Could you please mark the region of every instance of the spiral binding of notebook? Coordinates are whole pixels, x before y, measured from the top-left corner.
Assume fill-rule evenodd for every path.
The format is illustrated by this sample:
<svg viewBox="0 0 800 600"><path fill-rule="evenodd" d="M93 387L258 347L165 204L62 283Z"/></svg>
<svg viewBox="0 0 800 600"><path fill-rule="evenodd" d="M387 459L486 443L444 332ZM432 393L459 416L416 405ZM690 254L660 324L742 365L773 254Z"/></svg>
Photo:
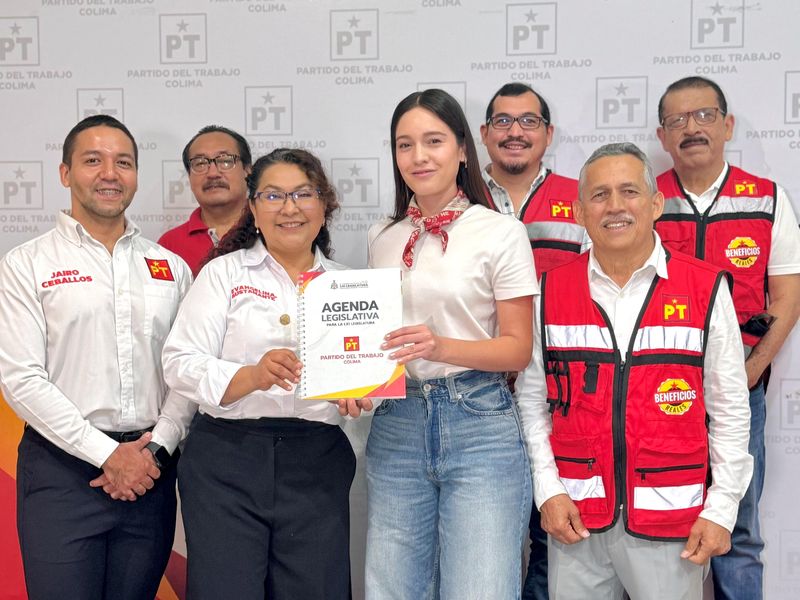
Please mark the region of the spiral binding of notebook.
<svg viewBox="0 0 800 600"><path fill-rule="evenodd" d="M299 360L305 367L307 357L305 329L305 297L304 292L306 284L314 277L308 277L314 273L303 272L299 274L298 278L297 291L298 296L297 301L297 332ZM301 369L300 381L297 387L297 394L303 399L306 395L306 369Z"/></svg>

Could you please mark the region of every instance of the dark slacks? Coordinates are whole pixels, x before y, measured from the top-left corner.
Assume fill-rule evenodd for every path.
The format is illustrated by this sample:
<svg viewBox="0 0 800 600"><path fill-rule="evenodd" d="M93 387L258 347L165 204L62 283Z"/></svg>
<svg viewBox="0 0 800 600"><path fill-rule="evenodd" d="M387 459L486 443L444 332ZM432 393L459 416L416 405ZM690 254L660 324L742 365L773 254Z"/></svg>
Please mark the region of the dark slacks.
<svg viewBox="0 0 800 600"><path fill-rule="evenodd" d="M28 593L31 600L69 599L82 600L141 600L154 598L169 557L174 537L176 515L175 466L165 468L153 489L133 502L113 500L100 488L91 488L88 483L102 473L100 469L59 449L28 426L19 445L17 473L18 531Z"/></svg>
<svg viewBox="0 0 800 600"><path fill-rule="evenodd" d="M547 535L541 527L541 515L534 503L529 524L530 548L530 554L528 568L522 591L522 600L548 600L548 583L547 574L548 570L547 551Z"/></svg>
<svg viewBox="0 0 800 600"><path fill-rule="evenodd" d="M187 545L188 574L187 595L188 600L229 598L283 600L344 600L350 598L349 521L349 492L355 470L355 457L347 437L338 426L292 419L226 420L200 415L193 423L179 467L179 486Z"/></svg>

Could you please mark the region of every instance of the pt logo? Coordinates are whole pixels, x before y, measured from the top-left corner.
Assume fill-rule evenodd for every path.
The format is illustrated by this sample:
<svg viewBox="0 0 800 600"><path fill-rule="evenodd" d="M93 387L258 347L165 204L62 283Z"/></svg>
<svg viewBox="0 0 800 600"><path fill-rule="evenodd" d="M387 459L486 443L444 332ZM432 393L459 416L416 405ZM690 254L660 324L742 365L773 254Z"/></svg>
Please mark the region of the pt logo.
<svg viewBox="0 0 800 600"><path fill-rule="evenodd" d="M344 337L344 351L348 352L360 351L360 345L359 336L355 336L351 337Z"/></svg>
<svg viewBox="0 0 800 600"><path fill-rule="evenodd" d="M743 47L744 29L745 0L692 0L691 11L691 48L702 49Z"/></svg>
<svg viewBox="0 0 800 600"><path fill-rule="evenodd" d="M734 181L734 191L735 195L739 195L754 196L758 195L758 190L757 186L755 182L750 182L746 180L739 181Z"/></svg>
<svg viewBox="0 0 800 600"><path fill-rule="evenodd" d="M506 55L516 55L555 54L557 50L557 5L554 1L549 3L511 4L506 4Z"/></svg>
<svg viewBox="0 0 800 600"><path fill-rule="evenodd" d="M22 66L39 65L39 52L38 17L9 17L0 19L0 66Z"/></svg>
<svg viewBox="0 0 800 600"><path fill-rule="evenodd" d="M363 10L330 10L330 52L332 61L341 60L374 60L379 58L379 11L375 9L367 9Z"/></svg>
<svg viewBox="0 0 800 600"><path fill-rule="evenodd" d="M124 93L122 88L108 88L104 89L77 89L77 104L78 120L81 120L89 116L103 114L112 116L124 122L124 113L123 109L124 101Z"/></svg>
<svg viewBox="0 0 800 600"><path fill-rule="evenodd" d="M175 281L167 260L163 259L155 259L145 258L151 277L154 279L166 281Z"/></svg>
<svg viewBox="0 0 800 600"><path fill-rule="evenodd" d="M572 202L570 201L556 200L552 199L549 201L550 205L550 216L553 218L557 218L571 220L573 219L572 206Z"/></svg>
<svg viewBox="0 0 800 600"><path fill-rule="evenodd" d="M686 321L690 320L689 301L689 297L685 295L662 295L663 315L663 321L668 322Z"/></svg>
<svg viewBox="0 0 800 600"><path fill-rule="evenodd" d="M331 162L331 169L332 177L343 207L362 208L376 208L380 206L379 189L379 158L334 158Z"/></svg>
<svg viewBox="0 0 800 600"><path fill-rule="evenodd" d="M792 530L784 530L780 532L780 575L781 579L795 582L800 581L800 531ZM785 449L790 451L790 446Z"/></svg>
<svg viewBox="0 0 800 600"><path fill-rule="evenodd" d="M245 87L245 129L247 135L291 135L293 119L292 104L292 86L265 86L263 87Z"/></svg>
<svg viewBox="0 0 800 600"><path fill-rule="evenodd" d="M160 63L165 64L194 63L207 63L207 45L206 14L164 14L159 16L160 44Z"/></svg>
<svg viewBox="0 0 800 600"><path fill-rule="evenodd" d="M596 78L596 127L600 129L643 128L647 126L647 97L648 79L644 75L618 78L600 77Z"/></svg>
<svg viewBox="0 0 800 600"><path fill-rule="evenodd" d="M0 166L0 185L2 189L2 199L0 203L0 210L17 209L43 209L42 178L42 161L16 162L1 161Z"/></svg>
<svg viewBox="0 0 800 600"><path fill-rule="evenodd" d="M782 430L800 430L800 379L781 379L780 390L780 415L781 413L780 425ZM800 576L800 568L797 575Z"/></svg>
<svg viewBox="0 0 800 600"><path fill-rule="evenodd" d="M800 123L800 71L790 71L785 73L785 124L791 124Z"/></svg>
<svg viewBox="0 0 800 600"><path fill-rule="evenodd" d="M189 183L187 174L181 161L169 160L162 160L162 207L166 209L192 209L196 208L196 204Z"/></svg>
<svg viewBox="0 0 800 600"><path fill-rule="evenodd" d="M457 100L461 106L462 110L466 111L466 82L462 81L452 81L448 82L421 82L417 84L417 91L423 91L429 89L441 89L447 92Z"/></svg>

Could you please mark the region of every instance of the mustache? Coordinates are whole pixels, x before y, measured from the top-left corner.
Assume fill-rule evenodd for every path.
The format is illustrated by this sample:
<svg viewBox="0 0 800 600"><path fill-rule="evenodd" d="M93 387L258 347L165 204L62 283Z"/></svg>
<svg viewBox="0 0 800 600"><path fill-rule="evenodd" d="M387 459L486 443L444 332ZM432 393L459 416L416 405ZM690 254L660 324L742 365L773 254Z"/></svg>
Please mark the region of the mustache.
<svg viewBox="0 0 800 600"><path fill-rule="evenodd" d="M501 147L503 147L510 143L515 143L522 144L526 147L530 147L532 145L528 141L521 137L518 136L514 137L509 137L504 139L500 144Z"/></svg>
<svg viewBox="0 0 800 600"><path fill-rule="evenodd" d="M704 137L698 136L694 136L685 139L680 142L680 147L683 148L691 144L701 143L708 145L708 140Z"/></svg>
<svg viewBox="0 0 800 600"><path fill-rule="evenodd" d="M610 224L625 223L631 224L635 221L633 217L630 213L619 213L621 214L614 215L604 218L601 222L601 226L606 226Z"/></svg>
<svg viewBox="0 0 800 600"><path fill-rule="evenodd" d="M230 189L229 185L223 180L213 180L204 185L202 189L205 191L211 189L215 188Z"/></svg>

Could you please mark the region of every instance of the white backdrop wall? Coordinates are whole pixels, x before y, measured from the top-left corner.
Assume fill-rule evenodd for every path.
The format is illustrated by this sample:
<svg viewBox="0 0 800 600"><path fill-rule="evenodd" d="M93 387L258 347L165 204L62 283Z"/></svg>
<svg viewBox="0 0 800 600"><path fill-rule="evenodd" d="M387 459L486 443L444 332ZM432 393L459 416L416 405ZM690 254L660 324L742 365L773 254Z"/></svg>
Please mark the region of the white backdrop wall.
<svg viewBox="0 0 800 600"><path fill-rule="evenodd" d="M283 145L310 149L322 158L340 194L343 207L333 228L337 259L353 266L364 266L366 229L391 208L393 187L387 126L395 104L412 90L443 87L462 102L485 160L478 132L488 98L507 81L529 82L549 100L557 133L545 161L564 175L576 176L584 159L602 142L636 141L662 170L670 165L655 136L657 100L667 84L685 75L700 74L717 80L726 92L737 125L727 153L730 161L782 183L797 203L800 198L800 44L797 39L800 4L793 0L565 0L550 2L504 2L496 0L4 0L0 5L0 99L3 112L0 145L0 252L50 229L57 211L68 206L68 192L59 185L57 172L64 135L79 118L102 111L123 119L137 138L140 150L139 191L129 214L152 239L184 220L195 205L179 157L186 140L203 125L217 122L246 134L256 157ZM800 516L796 510L800 456L800 378L797 373L800 338L797 334L779 358L768 397L768 473L762 515L767 541L766 597L789 599L800 597ZM355 573L360 575L365 501L362 479L353 493ZM367 423L352 435L359 446Z"/></svg>

